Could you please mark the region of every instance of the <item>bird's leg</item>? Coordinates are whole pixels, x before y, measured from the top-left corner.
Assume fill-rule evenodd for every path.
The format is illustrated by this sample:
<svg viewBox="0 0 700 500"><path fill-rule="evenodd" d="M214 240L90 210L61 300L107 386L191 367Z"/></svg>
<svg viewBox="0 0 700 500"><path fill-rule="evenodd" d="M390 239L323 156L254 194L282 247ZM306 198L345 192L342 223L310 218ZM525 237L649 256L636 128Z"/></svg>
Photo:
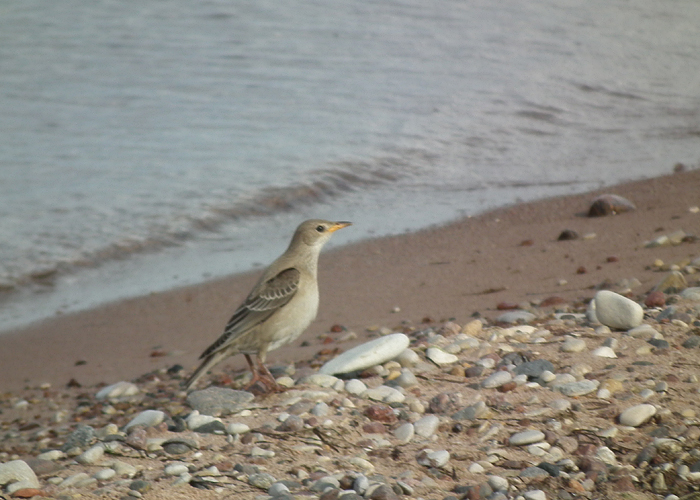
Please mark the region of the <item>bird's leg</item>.
<svg viewBox="0 0 700 500"><path fill-rule="evenodd" d="M261 378L266 378L270 385L266 384L270 389L271 391L278 392L283 392L284 388L279 385L265 364L266 352L264 351L257 355L258 361L258 368ZM266 383L265 382L261 380L262 383Z"/></svg>

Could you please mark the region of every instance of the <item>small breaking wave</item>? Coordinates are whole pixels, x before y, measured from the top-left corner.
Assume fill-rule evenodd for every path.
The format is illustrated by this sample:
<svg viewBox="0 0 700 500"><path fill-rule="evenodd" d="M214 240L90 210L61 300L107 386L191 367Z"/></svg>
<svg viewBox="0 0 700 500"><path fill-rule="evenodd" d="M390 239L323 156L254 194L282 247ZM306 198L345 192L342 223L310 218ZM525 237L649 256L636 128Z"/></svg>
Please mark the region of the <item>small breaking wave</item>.
<svg viewBox="0 0 700 500"><path fill-rule="evenodd" d="M136 254L152 252L193 241L221 231L229 224L258 217L268 217L325 202L353 191L364 190L396 181L405 175L406 171L400 159L386 158L373 163L346 162L334 168L309 173L297 184L282 186L270 186L236 197L231 203L214 203L195 214L179 214L171 220L152 225L148 229L147 234L131 234L95 249L80 249L71 257L62 256L54 261L24 262L24 269L5 269L0 275L0 293L5 294L28 288L38 291L50 289L61 276L73 273L82 268L95 268L106 262L126 259Z"/></svg>

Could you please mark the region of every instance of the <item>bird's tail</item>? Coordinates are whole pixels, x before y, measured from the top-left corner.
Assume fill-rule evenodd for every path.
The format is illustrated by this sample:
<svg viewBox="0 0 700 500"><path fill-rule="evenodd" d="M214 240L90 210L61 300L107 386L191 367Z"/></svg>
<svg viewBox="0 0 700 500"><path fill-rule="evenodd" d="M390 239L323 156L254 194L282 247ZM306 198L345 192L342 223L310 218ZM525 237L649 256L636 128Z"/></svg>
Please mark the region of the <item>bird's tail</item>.
<svg viewBox="0 0 700 500"><path fill-rule="evenodd" d="M189 391L204 374L212 367L228 355L225 351L218 351L206 357L199 366L183 385L185 390Z"/></svg>

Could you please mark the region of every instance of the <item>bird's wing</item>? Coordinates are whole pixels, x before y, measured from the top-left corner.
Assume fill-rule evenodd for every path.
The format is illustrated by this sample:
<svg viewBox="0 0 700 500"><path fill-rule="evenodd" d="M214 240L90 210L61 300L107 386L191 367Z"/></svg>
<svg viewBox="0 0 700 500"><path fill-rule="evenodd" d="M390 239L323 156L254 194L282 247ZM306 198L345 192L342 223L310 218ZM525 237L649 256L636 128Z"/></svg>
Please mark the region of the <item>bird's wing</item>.
<svg viewBox="0 0 700 500"><path fill-rule="evenodd" d="M235 312L227 324L221 337L202 353L200 360L223 348L236 338L257 325L265 321L273 314L291 300L298 290L300 278L300 271L294 268L287 268L271 278L257 285L241 306Z"/></svg>

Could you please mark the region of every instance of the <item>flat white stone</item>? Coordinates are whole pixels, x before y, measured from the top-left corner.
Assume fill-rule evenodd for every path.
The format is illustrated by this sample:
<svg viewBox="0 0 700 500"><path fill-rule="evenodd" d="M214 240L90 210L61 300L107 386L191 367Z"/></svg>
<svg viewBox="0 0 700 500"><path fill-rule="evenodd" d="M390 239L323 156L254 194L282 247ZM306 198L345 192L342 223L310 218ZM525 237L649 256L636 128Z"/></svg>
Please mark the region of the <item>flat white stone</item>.
<svg viewBox="0 0 700 500"><path fill-rule="evenodd" d="M189 470L187 465L183 463L173 463L166 466L164 470L164 473L169 476L179 476L184 473L187 473Z"/></svg>
<svg viewBox="0 0 700 500"><path fill-rule="evenodd" d="M93 478L99 481L106 481L111 479L116 476L116 471L110 468L106 468L96 472L93 476Z"/></svg>
<svg viewBox="0 0 700 500"><path fill-rule="evenodd" d="M494 476L489 476L487 480L489 485L495 491L507 491L509 487L509 483L507 479L500 476Z"/></svg>
<svg viewBox="0 0 700 500"><path fill-rule="evenodd" d="M147 427L152 427L158 425L163 422L166 416L165 413L159 410L144 410L135 417L125 426L124 431L128 431L132 427L140 425Z"/></svg>
<svg viewBox="0 0 700 500"><path fill-rule="evenodd" d="M219 418L208 415L201 415L196 409L187 417L186 422L188 429L193 430L215 421L220 421Z"/></svg>
<svg viewBox="0 0 700 500"><path fill-rule="evenodd" d="M523 493L523 497L527 500L546 500L546 495L544 491L542 490L530 490Z"/></svg>
<svg viewBox="0 0 700 500"><path fill-rule="evenodd" d="M591 354L598 357L607 358L617 358L615 351L610 347L606 346L602 346L593 350Z"/></svg>
<svg viewBox="0 0 700 500"><path fill-rule="evenodd" d="M304 377L298 381L298 384L303 385L303 384L314 385L320 387L330 387L334 385L339 379L329 374L321 373L315 373Z"/></svg>
<svg viewBox="0 0 700 500"><path fill-rule="evenodd" d="M400 355L409 346L409 338L404 334L400 333L396 333L367 342L351 349L324 364L318 373L331 375L361 370L389 361Z"/></svg>
<svg viewBox="0 0 700 500"><path fill-rule="evenodd" d="M544 433L538 430L527 430L512 435L509 439L509 443L514 446L521 446L538 442L543 441L545 437Z"/></svg>
<svg viewBox="0 0 700 500"><path fill-rule="evenodd" d="M585 395L596 391L600 383L598 380L583 380L580 381L563 384L556 387L557 390L563 394L570 397L575 397Z"/></svg>
<svg viewBox="0 0 700 500"><path fill-rule="evenodd" d="M226 432L231 435L240 434L244 434L250 431L250 427L247 424L235 422L232 422L226 425Z"/></svg>
<svg viewBox="0 0 700 500"><path fill-rule="evenodd" d="M636 427L644 423L656 414L656 407L650 404L641 404L629 408L625 410L620 414L619 419L620 424L632 427Z"/></svg>
<svg viewBox="0 0 700 500"><path fill-rule="evenodd" d="M40 485L35 473L27 463L21 460L14 460L12 461L0 464L0 485L4 485L9 483L20 482L26 485L25 487L40 489Z"/></svg>
<svg viewBox="0 0 700 500"><path fill-rule="evenodd" d="M125 381L121 381L105 387L96 393L96 398L97 400L125 398L136 395L140 392L139 387L130 382Z"/></svg>
<svg viewBox="0 0 700 500"><path fill-rule="evenodd" d="M594 299L595 303L595 312L599 322L611 328L621 330L628 330L638 326L642 323L643 317L643 310L641 306L635 302L617 293L607 290L602 290L597 292Z"/></svg>
<svg viewBox="0 0 700 500"><path fill-rule="evenodd" d="M441 349L435 347L431 347L426 350L426 357L431 361L436 364L440 366L451 364L457 362L459 358L455 355L446 352Z"/></svg>

